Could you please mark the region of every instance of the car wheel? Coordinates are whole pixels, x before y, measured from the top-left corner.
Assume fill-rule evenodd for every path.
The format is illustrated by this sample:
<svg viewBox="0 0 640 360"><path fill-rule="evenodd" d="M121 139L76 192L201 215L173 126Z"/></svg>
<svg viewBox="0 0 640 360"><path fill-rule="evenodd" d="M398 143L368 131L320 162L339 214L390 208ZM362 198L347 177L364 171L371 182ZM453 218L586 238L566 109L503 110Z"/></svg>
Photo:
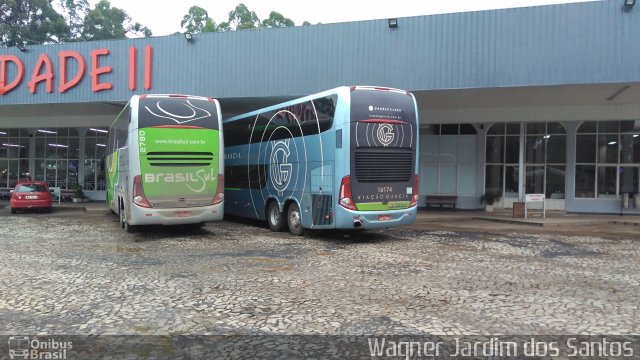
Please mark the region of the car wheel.
<svg viewBox="0 0 640 360"><path fill-rule="evenodd" d="M16 214L17 210L15 208L11 207L11 214Z"/></svg>
<svg viewBox="0 0 640 360"><path fill-rule="evenodd" d="M301 213L299 208L297 204L294 202L290 204L287 213L287 223L290 231L292 235L298 236L302 236L304 232L304 229L302 225Z"/></svg>
<svg viewBox="0 0 640 360"><path fill-rule="evenodd" d="M52 212L52 208L50 207L46 208L45 209L46 214L47 213L51 213Z"/></svg>
<svg viewBox="0 0 640 360"><path fill-rule="evenodd" d="M273 200L269 202L267 209L267 219L268 225L271 230L275 232L279 232L283 230L284 225L283 216L279 209L276 201Z"/></svg>

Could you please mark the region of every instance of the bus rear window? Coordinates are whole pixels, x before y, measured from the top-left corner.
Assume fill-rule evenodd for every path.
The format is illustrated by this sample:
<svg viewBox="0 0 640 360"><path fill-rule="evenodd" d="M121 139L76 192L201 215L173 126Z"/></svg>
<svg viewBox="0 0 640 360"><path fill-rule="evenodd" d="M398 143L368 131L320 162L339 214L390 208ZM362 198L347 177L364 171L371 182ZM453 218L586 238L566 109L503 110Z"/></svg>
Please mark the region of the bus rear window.
<svg viewBox="0 0 640 360"><path fill-rule="evenodd" d="M138 128L158 126L176 125L177 126L196 126L211 129L219 130L218 125L217 110L214 102L199 99L185 98L148 97L140 100L138 118Z"/></svg>

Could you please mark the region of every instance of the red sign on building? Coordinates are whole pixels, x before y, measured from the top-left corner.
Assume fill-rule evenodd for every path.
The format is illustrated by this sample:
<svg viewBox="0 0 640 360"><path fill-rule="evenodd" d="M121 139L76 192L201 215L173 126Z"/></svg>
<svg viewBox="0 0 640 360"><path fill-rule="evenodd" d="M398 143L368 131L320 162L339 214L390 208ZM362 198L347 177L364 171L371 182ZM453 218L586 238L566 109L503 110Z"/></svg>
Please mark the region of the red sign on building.
<svg viewBox="0 0 640 360"><path fill-rule="evenodd" d="M53 92L57 74L58 92L63 93L75 87L88 75L91 80L91 91L98 92L113 89L112 83L101 80L101 76L111 73L113 69L108 63L108 59L111 54L110 50L105 48L91 50L89 61L89 71L87 71L87 60L79 53L75 51L58 51L59 62L57 71L50 57L45 53L40 54L32 70L27 86L32 94L36 94L40 84L44 83L45 90L48 94ZM0 55L0 97L18 88L23 82L25 75L25 65L19 57L12 55ZM128 88L134 91L137 87L137 51L136 47L129 47ZM145 46L143 67L144 79L144 89L149 91L152 87L152 58L153 52L151 46ZM69 69L72 62L77 63L75 74L69 74ZM14 68L13 77L9 78L9 67Z"/></svg>

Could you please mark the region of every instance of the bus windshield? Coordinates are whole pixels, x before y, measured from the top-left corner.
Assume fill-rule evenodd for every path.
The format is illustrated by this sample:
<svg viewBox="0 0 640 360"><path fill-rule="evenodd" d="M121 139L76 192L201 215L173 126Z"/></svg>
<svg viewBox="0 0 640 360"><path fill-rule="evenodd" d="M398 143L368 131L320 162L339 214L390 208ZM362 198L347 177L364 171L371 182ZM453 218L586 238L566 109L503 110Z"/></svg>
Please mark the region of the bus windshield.
<svg viewBox="0 0 640 360"><path fill-rule="evenodd" d="M201 127L215 130L219 130L218 125L218 118L215 103L204 99L199 99L176 97L147 97L140 99L138 121L138 128L164 126L171 125L189 127Z"/></svg>

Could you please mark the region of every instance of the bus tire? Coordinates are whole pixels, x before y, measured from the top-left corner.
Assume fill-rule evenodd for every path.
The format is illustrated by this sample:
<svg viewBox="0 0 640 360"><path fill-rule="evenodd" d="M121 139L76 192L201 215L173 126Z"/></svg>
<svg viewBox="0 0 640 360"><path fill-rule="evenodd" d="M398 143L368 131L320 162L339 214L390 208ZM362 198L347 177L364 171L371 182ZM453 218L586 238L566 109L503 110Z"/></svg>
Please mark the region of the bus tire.
<svg viewBox="0 0 640 360"><path fill-rule="evenodd" d="M11 207L11 214L16 214L17 210L15 208Z"/></svg>
<svg viewBox="0 0 640 360"><path fill-rule="evenodd" d="M298 236L302 236L304 233L304 229L302 225L302 216L298 205L294 201L288 206L287 217L287 222L289 230L293 235Z"/></svg>
<svg viewBox="0 0 640 360"><path fill-rule="evenodd" d="M119 208L118 214L119 220L119 224L122 229L125 229L126 223L126 215L123 207L125 206L120 202L119 201L119 205L118 210Z"/></svg>
<svg viewBox="0 0 640 360"><path fill-rule="evenodd" d="M269 228L274 232L278 232L283 231L284 227L284 221L282 212L279 210L277 202L275 200L271 200L268 204L266 217Z"/></svg>

